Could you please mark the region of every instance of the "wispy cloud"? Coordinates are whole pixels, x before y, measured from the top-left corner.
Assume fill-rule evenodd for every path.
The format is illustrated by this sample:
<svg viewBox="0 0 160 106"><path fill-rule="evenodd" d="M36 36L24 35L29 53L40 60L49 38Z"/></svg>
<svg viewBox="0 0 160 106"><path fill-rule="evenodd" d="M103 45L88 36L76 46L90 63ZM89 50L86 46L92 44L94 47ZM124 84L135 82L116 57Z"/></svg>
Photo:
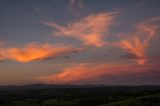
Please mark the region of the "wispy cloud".
<svg viewBox="0 0 160 106"><path fill-rule="evenodd" d="M136 32L130 35L133 37L126 39L122 39L119 43L115 43L115 46L119 47L124 50L128 52L129 52L130 56L128 57L131 57L137 60L138 64L142 64L141 65L145 64L145 63L148 59L146 51L150 43L150 41L157 33L157 29L160 27L156 25L157 17L155 21L155 19L154 20L152 19L148 20L143 23L137 25L136 28ZM132 53L132 57L131 55Z"/></svg>
<svg viewBox="0 0 160 106"><path fill-rule="evenodd" d="M68 83L82 83L96 81L100 78L115 77L113 76L119 75L117 76L130 74L137 73L141 73L145 72L148 68L148 67L137 66L125 64L109 64L106 63L102 64L76 64L72 66L63 69L63 70L56 74L45 76L41 76L34 79L39 80L46 83L63 83L61 84Z"/></svg>
<svg viewBox="0 0 160 106"><path fill-rule="evenodd" d="M138 63L140 64L144 64L146 60L145 57L145 50L147 46L147 44L140 41L138 38L134 37L130 39L128 39L122 40L118 46L124 50L125 50L130 53L135 57L137 57L134 59L138 59Z"/></svg>
<svg viewBox="0 0 160 106"><path fill-rule="evenodd" d="M56 29L57 30L53 32L53 35L62 36L64 36L76 38L82 41L84 45L95 46L95 47L99 47L103 46L106 42L102 39L105 39L103 38L105 35L106 37L109 32L109 27L113 25L115 16L116 16L116 12L111 12L107 13L102 13L91 15L81 20L71 23L70 23L65 26L61 26L53 22L46 22L45 24Z"/></svg>
<svg viewBox="0 0 160 106"><path fill-rule="evenodd" d="M70 47L71 46L61 46L51 45L47 43L45 44L34 43L30 43L30 44L25 45L22 47L0 47L0 60L11 60L21 62L39 61L45 60L51 58L53 58L57 56L64 55L72 53L81 51L82 49Z"/></svg>

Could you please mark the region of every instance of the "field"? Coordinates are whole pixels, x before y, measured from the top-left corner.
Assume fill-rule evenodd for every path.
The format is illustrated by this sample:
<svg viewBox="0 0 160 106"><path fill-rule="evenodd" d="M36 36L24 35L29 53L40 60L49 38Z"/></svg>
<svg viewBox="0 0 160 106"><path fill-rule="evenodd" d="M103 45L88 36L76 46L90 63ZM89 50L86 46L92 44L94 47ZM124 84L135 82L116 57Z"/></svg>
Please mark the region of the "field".
<svg viewBox="0 0 160 106"><path fill-rule="evenodd" d="M0 92L0 106L160 106L160 86L57 86L51 85L53 86L43 85L33 85L35 86L29 85L31 86L15 87L1 87Z"/></svg>

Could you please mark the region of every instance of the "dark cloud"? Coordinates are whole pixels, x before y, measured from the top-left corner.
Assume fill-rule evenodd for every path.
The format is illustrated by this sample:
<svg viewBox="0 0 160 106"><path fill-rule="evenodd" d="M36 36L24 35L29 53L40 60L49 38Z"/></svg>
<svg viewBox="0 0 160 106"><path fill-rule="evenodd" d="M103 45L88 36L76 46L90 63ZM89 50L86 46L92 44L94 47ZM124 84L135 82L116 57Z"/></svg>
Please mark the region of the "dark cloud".
<svg viewBox="0 0 160 106"><path fill-rule="evenodd" d="M120 56L122 57L120 58L132 59L140 59L140 57L135 54L131 53L129 53L125 55Z"/></svg>

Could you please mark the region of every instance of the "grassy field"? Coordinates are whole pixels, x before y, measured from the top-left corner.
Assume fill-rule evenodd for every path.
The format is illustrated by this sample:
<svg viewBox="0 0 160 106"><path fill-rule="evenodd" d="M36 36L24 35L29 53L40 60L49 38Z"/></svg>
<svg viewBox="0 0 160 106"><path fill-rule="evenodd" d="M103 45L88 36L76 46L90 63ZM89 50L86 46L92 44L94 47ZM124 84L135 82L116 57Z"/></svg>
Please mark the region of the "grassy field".
<svg viewBox="0 0 160 106"><path fill-rule="evenodd" d="M160 93L158 94L156 94L144 96L132 98L130 98L126 100L119 101L106 104L100 105L98 106L160 106Z"/></svg>
<svg viewBox="0 0 160 106"><path fill-rule="evenodd" d="M0 90L0 106L160 106L160 91L159 87L97 87L93 86L95 87L79 87L73 88L75 87L70 87L62 88L64 87L56 88L45 88L37 89L39 88L33 89L17 89L11 90L13 89L5 90Z"/></svg>

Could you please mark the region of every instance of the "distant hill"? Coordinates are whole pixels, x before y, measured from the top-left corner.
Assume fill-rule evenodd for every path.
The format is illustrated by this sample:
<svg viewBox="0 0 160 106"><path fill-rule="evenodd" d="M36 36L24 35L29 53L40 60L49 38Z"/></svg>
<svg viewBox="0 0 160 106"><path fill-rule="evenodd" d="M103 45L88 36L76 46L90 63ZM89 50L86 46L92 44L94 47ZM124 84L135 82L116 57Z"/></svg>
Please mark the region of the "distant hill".
<svg viewBox="0 0 160 106"><path fill-rule="evenodd" d="M135 89L142 90L140 89L145 90L160 90L160 85L140 85L136 86L138 85L134 86L135 85L131 86L125 85L127 86L121 85L68 85L70 84L66 85L50 84L28 84L30 85L15 86L14 85L8 86L0 86L0 90L30 90L34 89L32 90L37 89L46 89L61 88L100 88L98 87L102 88L106 88L111 89L109 88L116 90L114 89L121 90Z"/></svg>

